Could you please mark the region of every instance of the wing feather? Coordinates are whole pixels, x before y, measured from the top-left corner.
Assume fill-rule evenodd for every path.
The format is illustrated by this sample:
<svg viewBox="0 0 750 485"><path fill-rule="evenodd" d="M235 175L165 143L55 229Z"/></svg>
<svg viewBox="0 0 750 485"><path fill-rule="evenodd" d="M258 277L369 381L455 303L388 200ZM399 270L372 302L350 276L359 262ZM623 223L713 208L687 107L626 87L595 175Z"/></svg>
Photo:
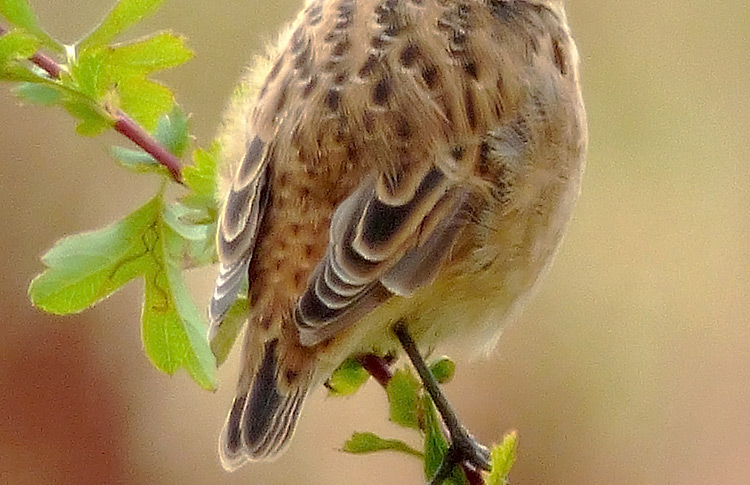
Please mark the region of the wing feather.
<svg viewBox="0 0 750 485"><path fill-rule="evenodd" d="M268 171L271 148L256 135L249 145L236 173L219 218L217 237L217 251L221 262L219 275L216 281L214 293L209 308L209 317L211 321L210 336L215 335L225 314L237 298L238 292L246 280L260 223L267 204L269 191L268 180Z"/></svg>
<svg viewBox="0 0 750 485"><path fill-rule="evenodd" d="M441 265L447 258L463 224L459 214L464 198L462 194L439 169L433 167L417 175L418 181L406 179L400 181L404 185L393 185L393 179L384 182L382 178L365 180L336 210L331 223L329 245L324 258L319 262L297 307L295 315L301 341L305 345L314 345L333 336L394 294L405 295L432 281Z"/></svg>

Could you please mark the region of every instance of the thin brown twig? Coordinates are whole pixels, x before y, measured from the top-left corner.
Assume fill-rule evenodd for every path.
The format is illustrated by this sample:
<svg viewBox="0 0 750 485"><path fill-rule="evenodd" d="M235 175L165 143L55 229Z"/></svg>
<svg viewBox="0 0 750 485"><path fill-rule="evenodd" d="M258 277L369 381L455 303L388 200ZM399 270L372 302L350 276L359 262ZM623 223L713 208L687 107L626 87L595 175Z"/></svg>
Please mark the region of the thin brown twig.
<svg viewBox="0 0 750 485"><path fill-rule="evenodd" d="M115 120L114 129L141 148L167 169L175 182L182 184L181 165L180 160L170 152L133 119L119 109L116 113L111 113ZM54 79L59 79L62 72L62 66L49 56L41 52L36 52L29 60L46 72ZM9 33L7 29L0 25L0 36Z"/></svg>

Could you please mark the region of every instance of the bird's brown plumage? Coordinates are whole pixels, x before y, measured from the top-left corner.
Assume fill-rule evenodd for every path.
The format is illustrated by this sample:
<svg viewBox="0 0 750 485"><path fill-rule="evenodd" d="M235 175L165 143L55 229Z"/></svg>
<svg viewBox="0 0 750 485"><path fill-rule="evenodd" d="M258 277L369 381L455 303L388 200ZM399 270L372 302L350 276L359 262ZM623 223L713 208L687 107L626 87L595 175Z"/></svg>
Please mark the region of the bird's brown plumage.
<svg viewBox="0 0 750 485"><path fill-rule="evenodd" d="M472 285L489 300L496 291L496 322L473 325L455 320L455 329L498 327L517 301L526 295L554 253L578 191L586 141L585 119L578 86L577 57L560 1L491 0L309 0L295 22L247 112L242 139L245 154L236 171L222 212L218 241L221 270L210 312L217 326L248 275L251 307L238 393L221 442L225 466L231 469L247 460L274 457L288 441L307 390L352 351L383 350L368 347L380 328L371 320L413 319L416 336L431 344L450 333L450 323L419 321L426 306L450 305L452 288L472 301Z"/></svg>

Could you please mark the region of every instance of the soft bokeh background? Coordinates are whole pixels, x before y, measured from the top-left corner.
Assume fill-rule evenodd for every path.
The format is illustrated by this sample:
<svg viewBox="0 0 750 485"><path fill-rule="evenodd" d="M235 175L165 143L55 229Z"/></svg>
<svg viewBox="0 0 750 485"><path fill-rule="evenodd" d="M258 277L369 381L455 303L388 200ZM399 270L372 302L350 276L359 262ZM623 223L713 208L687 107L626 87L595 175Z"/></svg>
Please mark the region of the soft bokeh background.
<svg viewBox="0 0 750 485"><path fill-rule="evenodd" d="M750 189L750 54L750 20L745 2L570 0L567 7L582 55L585 93L590 118L591 146L584 190L568 236L549 277L516 326L509 329L488 361L460 364L457 379L446 388L469 428L488 443L514 427L520 434L520 457L511 477L517 484L661 484L746 483L750 472ZM139 283L82 315L64 318L45 315L32 308L25 295L28 282L41 268L38 258L60 236L102 226L139 205L154 189L156 181L119 170L106 155L107 145L121 140L111 135L87 140L73 135L73 122L59 111L17 105L5 86L0 92L0 244L5 260L0 276L0 483L99 483L420 484L420 465L402 456L354 457L335 451L352 431L368 429L408 438L386 422L384 393L373 383L351 400L330 400L320 390L310 398L291 451L274 463L250 466L230 476L219 467L215 442L235 385L236 357L221 370L221 389L215 395L199 390L183 372L170 378L153 369L142 352L139 334ZM197 59L161 78L171 84L192 116L199 145L210 141L225 100L246 62L299 7L299 0L245 2L220 0L213 2L172 1L140 31L169 27L190 37ZM44 25L57 37L72 41L106 12L109 2L86 0L73 2L34 1ZM197 296L206 301L212 277L210 270L192 278Z"/></svg>

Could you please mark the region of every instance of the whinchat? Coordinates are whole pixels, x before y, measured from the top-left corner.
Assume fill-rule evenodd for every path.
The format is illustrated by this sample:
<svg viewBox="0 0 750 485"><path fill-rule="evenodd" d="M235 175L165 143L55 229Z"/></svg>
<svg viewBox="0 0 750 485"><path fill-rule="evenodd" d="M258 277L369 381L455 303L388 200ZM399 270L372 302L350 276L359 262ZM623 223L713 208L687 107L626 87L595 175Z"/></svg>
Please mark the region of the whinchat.
<svg viewBox="0 0 750 485"><path fill-rule="evenodd" d="M232 112L226 154L229 174L218 230L219 275L209 310L213 333L248 280L250 307L237 392L219 443L224 467L233 470L247 461L272 459L287 447L307 394L349 356L396 354L400 348L395 325L422 349L430 349L446 340L466 340L486 350L494 346L504 324L531 291L550 262L561 239L579 193L587 143L586 118L579 85L578 56L568 25L563 0L308 0L271 58L248 78L258 88Z"/></svg>

